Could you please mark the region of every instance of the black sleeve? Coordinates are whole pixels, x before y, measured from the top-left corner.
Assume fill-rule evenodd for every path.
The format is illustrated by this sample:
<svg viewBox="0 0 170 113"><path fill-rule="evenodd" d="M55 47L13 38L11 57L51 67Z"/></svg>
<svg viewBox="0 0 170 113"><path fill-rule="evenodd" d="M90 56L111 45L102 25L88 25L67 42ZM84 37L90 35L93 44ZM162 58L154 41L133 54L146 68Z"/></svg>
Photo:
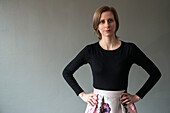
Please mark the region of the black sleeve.
<svg viewBox="0 0 170 113"><path fill-rule="evenodd" d="M74 73L78 68L87 63L87 57L88 47L87 45L84 49L83 47L83 51L82 49L79 54L67 65L63 71L63 73L62 73L64 78L66 81L74 91L77 95L78 97L79 93L83 92L83 90L79 85L73 76Z"/></svg>
<svg viewBox="0 0 170 113"><path fill-rule="evenodd" d="M150 75L148 79L142 87L136 94L137 95L142 99L151 89L157 82L160 79L161 75L160 71L159 70L156 66L142 51L134 44L133 47L134 47L133 49L133 53L134 63L135 63L140 66Z"/></svg>

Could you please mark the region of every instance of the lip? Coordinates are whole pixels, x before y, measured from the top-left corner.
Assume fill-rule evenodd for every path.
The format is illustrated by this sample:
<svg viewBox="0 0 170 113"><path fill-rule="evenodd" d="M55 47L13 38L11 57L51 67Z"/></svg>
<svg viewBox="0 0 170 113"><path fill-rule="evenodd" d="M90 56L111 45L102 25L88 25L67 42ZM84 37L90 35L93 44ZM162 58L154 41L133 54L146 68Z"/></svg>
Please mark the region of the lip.
<svg viewBox="0 0 170 113"><path fill-rule="evenodd" d="M110 32L112 30L105 30L105 32Z"/></svg>

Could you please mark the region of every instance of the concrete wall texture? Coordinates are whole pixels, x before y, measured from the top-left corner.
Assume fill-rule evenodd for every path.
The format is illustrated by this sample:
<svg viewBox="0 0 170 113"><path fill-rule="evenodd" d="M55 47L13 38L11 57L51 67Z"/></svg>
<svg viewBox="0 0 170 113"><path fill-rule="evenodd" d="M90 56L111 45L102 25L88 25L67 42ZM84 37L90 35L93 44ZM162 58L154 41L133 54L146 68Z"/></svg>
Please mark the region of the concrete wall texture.
<svg viewBox="0 0 170 113"><path fill-rule="evenodd" d="M169 103L170 99L170 90L169 86L170 78L169 74L170 72L170 56L169 45L170 39L168 38L170 35L170 6L170 0L88 0L0 0L0 113L83 113L85 109L86 105L71 89L64 80L61 74L64 68L78 53L85 45L98 41L92 29L92 20L93 14L97 8L103 5L107 5L115 7L118 12L120 20L120 28L118 31L118 35L121 40L134 42L158 67L163 75L159 82L155 86L143 99L136 103L137 108L139 113L170 113ZM130 72L129 81L129 86L128 91L133 94L136 93L147 79L148 75L143 69L135 65L133 65ZM93 88L92 85L92 74L89 65L85 65L76 71L74 75L79 83L86 92L91 92Z"/></svg>

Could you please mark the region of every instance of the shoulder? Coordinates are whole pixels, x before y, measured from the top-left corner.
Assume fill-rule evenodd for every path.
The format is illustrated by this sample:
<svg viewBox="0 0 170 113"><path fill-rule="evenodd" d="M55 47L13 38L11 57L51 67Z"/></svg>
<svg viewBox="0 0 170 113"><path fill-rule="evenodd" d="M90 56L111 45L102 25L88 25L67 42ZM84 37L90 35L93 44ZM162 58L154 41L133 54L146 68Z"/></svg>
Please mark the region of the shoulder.
<svg viewBox="0 0 170 113"><path fill-rule="evenodd" d="M132 42L125 41L121 41L123 42L125 46L129 47L133 47L137 45L136 44Z"/></svg>
<svg viewBox="0 0 170 113"><path fill-rule="evenodd" d="M97 43L99 42L94 42L96 43L92 43L88 44L85 46L84 47L81 51L81 53L88 54L92 52L93 52L93 49L94 51L97 46Z"/></svg>
<svg viewBox="0 0 170 113"><path fill-rule="evenodd" d="M88 44L83 48L87 50L92 50L97 47L98 43L99 42L95 42L93 43Z"/></svg>
<svg viewBox="0 0 170 113"><path fill-rule="evenodd" d="M127 49L133 50L137 48L138 48L136 44L132 42L122 41L123 43L124 48Z"/></svg>
<svg viewBox="0 0 170 113"><path fill-rule="evenodd" d="M95 47L98 43L99 42L95 42L93 43L87 44L86 47L90 48Z"/></svg>

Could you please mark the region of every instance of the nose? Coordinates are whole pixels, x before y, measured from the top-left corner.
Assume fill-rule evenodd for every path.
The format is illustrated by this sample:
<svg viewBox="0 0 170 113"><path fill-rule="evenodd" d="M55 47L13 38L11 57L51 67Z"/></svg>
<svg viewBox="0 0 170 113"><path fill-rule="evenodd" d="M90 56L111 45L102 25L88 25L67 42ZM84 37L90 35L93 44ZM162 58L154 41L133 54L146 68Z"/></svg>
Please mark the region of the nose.
<svg viewBox="0 0 170 113"><path fill-rule="evenodd" d="M105 23L105 27L108 27L106 28L110 27L110 24L107 20Z"/></svg>

